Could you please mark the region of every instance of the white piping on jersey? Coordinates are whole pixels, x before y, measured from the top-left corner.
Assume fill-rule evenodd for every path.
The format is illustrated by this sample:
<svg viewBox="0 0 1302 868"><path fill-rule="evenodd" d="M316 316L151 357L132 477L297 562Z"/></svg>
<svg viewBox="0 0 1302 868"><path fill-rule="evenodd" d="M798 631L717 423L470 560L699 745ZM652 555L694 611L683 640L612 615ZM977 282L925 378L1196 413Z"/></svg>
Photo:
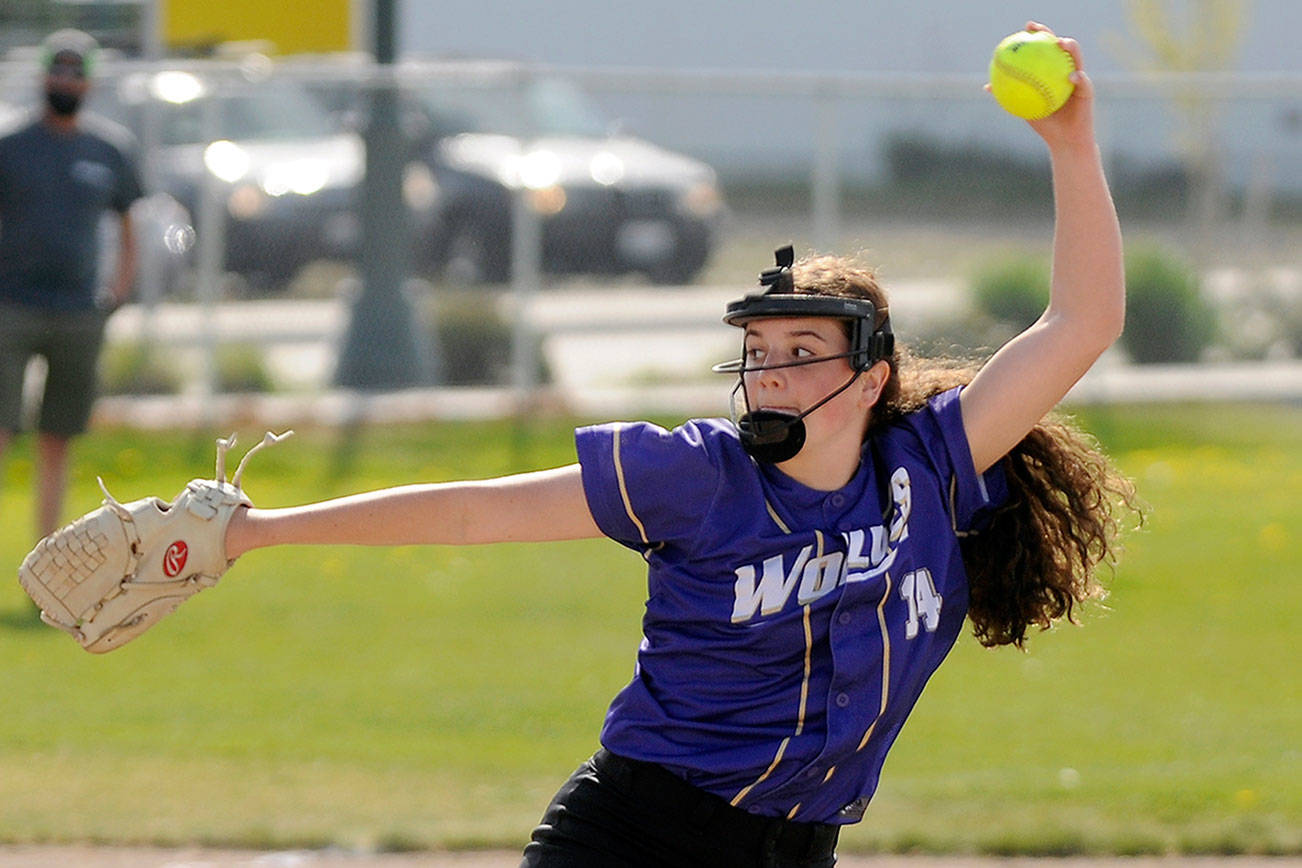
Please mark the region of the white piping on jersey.
<svg viewBox="0 0 1302 868"><path fill-rule="evenodd" d="M649 545L650 543L643 524L635 514L627 488L620 455L620 434L623 426L616 426L613 432L613 441L612 448L615 473L621 496L626 513L635 526L643 543Z"/></svg>

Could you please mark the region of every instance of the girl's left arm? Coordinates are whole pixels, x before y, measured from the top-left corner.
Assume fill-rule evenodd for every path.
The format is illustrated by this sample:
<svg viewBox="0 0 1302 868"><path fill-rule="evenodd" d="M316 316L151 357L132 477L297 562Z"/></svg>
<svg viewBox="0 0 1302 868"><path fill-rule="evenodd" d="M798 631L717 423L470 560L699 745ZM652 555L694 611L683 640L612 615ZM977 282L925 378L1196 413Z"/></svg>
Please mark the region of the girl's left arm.
<svg viewBox="0 0 1302 868"><path fill-rule="evenodd" d="M1065 106L1046 119L1028 122L1047 143L1051 159L1055 207L1055 225L1050 303L1038 321L1001 348L982 368L960 395L964 424L977 472L986 470L1018 443L1065 395L1121 333L1125 312L1124 271L1120 227L1104 174L1093 125L1093 87L1083 70L1078 44L1069 38L1059 42L1075 58L1074 91ZM1032 21L1027 29L1048 30Z"/></svg>

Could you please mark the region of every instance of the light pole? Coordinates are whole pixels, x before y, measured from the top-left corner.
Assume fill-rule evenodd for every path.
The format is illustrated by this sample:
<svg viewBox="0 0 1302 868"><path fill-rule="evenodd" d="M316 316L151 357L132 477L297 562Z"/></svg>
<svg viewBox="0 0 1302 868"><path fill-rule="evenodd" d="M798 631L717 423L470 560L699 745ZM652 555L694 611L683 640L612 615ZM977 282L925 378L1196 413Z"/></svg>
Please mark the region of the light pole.
<svg viewBox="0 0 1302 868"><path fill-rule="evenodd" d="M428 361L423 349L426 340L417 326L402 287L409 273L411 253L411 231L402 192L403 171L406 160L406 147L401 128L396 77L391 74L395 53L396 0L374 0L373 46L380 74L371 82L369 122L365 131L366 173L363 188L361 258L362 288L355 302L335 378L340 386L373 390L421 385L429 380Z"/></svg>

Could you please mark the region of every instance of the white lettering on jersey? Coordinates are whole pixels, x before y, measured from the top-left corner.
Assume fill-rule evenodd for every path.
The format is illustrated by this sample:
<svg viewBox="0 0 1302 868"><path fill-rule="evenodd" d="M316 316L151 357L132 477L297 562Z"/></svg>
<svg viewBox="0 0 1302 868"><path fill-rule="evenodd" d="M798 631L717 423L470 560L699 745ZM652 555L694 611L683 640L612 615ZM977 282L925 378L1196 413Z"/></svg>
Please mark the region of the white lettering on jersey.
<svg viewBox="0 0 1302 868"><path fill-rule="evenodd" d="M803 605L821 597L833 590L840 584L843 575L842 571L844 556L841 552L833 552L809 562L804 567L802 579L797 597L799 604Z"/></svg>
<svg viewBox="0 0 1302 868"><path fill-rule="evenodd" d="M891 543L899 543L908 537L908 521L911 511L911 489L909 475L905 468L901 467L896 469L891 478L891 487L892 499L895 505L895 511L891 521L889 537Z"/></svg>
<svg viewBox="0 0 1302 868"><path fill-rule="evenodd" d="M927 632L935 632L939 625L943 598L936 590L930 571L924 567L910 572L904 576L898 592L908 605L908 615L906 623L906 639L913 639L918 635L920 622Z"/></svg>
<svg viewBox="0 0 1302 868"><path fill-rule="evenodd" d="M812 546L805 546L796 554L791 567L787 569L784 556L776 555L765 560L759 566L745 565L735 569L733 624L748 621L758 615L770 615L783 610L798 582L797 603L805 605L826 595L842 584L870 580L884 573L895 561L898 544L908 538L908 525L911 509L911 487L907 470L901 466L891 475L890 486L894 507L888 526L879 525L841 533L846 545L844 553L835 551L811 560ZM934 616L924 600L924 622L929 630L935 630L931 620ZM912 614L912 620L915 633L918 614Z"/></svg>
<svg viewBox="0 0 1302 868"><path fill-rule="evenodd" d="M813 550L813 546L805 546L796 557L796 561L789 572L784 571L783 558L780 554L767 559L762 563L762 576L757 587L755 579L756 571L754 566L744 566L736 570L737 580L735 584L735 603L732 618L733 623L746 621L755 616L757 610L765 616L781 610L802 573L805 564Z"/></svg>

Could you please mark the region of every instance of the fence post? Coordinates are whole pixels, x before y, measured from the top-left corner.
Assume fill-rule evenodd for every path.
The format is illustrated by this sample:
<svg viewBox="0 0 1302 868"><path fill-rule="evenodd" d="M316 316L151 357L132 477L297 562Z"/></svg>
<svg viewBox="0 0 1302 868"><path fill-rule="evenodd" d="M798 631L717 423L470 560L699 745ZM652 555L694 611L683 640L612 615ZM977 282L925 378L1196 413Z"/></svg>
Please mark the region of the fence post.
<svg viewBox="0 0 1302 868"><path fill-rule="evenodd" d="M209 150L218 139L221 128L221 83L214 83L211 96L202 101L202 140L205 144L205 160L198 219L200 229L197 257L197 292L201 313L201 364L200 395L204 426L209 427L214 423L215 411L212 399L218 389L216 306L221 293L220 283L224 272L226 215L225 197L221 196L223 183L206 163Z"/></svg>
<svg viewBox="0 0 1302 868"><path fill-rule="evenodd" d="M812 180L813 238L815 248L823 253L837 249L840 235L837 94L834 81L824 81L818 86L815 104L816 113L813 176Z"/></svg>

